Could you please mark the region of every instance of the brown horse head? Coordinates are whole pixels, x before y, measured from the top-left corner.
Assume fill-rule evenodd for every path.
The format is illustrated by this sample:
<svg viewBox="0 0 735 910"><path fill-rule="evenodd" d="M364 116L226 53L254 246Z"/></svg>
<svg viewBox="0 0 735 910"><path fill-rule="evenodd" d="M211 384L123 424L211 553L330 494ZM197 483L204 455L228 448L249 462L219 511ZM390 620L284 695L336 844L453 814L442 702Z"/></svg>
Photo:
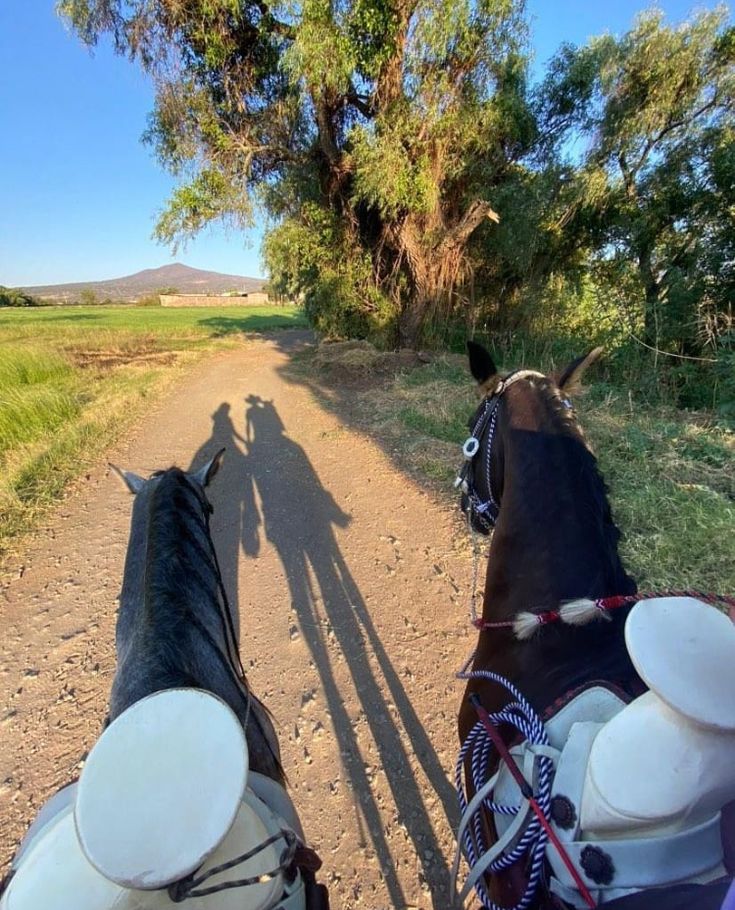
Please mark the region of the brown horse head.
<svg viewBox="0 0 735 910"><path fill-rule="evenodd" d="M475 528L487 532L493 529L483 600L482 623L504 625L481 629L459 717L460 740L465 743L479 719L469 697L477 696L487 712L496 713L514 699L503 686L481 674L488 671L506 678L525 698L534 712L543 718L560 700L598 680L631 698L645 689L633 667L624 644L623 627L628 610L622 608L609 620L576 627L558 623L540 627L528 640L519 640L511 624L521 612L538 614L557 609L568 600L634 594L637 585L624 569L618 552L619 532L613 520L606 489L594 455L579 426L570 396L578 390L582 374L602 353L596 348L553 376L525 369L501 376L488 352L481 345L468 343L471 372L480 390L481 402L470 423L472 435L465 445L466 462L462 473L463 503ZM500 904L514 904L506 875L487 882ZM493 822L488 818L484 821L492 843Z"/></svg>
<svg viewBox="0 0 735 910"><path fill-rule="evenodd" d="M468 496L481 504L490 501L496 504L483 604L483 619L488 622L511 620L520 612L542 613L571 600L635 593L637 585L624 569L618 551L620 533L613 520L607 492L594 455L579 426L570 397L579 388L582 374L602 353L597 347L554 375L524 370L501 376L490 355L481 345L469 342L470 368L483 397L470 425L476 427L487 413L492 414L477 431L479 447L466 472ZM474 666L496 668L514 682L523 686L537 710L543 711L556 698L590 678L637 679L626 653L621 633L624 610L613 621L577 628L544 628L528 642L519 642L511 629L481 633Z"/></svg>

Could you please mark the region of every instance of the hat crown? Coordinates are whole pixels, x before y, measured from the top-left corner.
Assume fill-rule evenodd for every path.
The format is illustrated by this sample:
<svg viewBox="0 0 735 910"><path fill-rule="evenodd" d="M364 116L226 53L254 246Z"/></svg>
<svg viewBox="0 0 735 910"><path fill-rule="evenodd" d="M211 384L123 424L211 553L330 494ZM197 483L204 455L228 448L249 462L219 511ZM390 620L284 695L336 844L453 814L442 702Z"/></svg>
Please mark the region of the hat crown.
<svg viewBox="0 0 735 910"><path fill-rule="evenodd" d="M245 790L248 771L248 752L243 729L231 708L211 693L195 689L170 689L148 696L127 709L106 729L89 754L80 779L74 813L79 842L88 860L104 877L124 887L143 890L161 888L191 873L214 851L230 829Z"/></svg>
<svg viewBox="0 0 735 910"><path fill-rule="evenodd" d="M735 794L735 768L731 760L735 737L735 625L720 611L692 598L658 598L641 601L632 609L626 621L625 639L633 665L650 689L605 723L595 738L589 756L582 808L582 828L594 831L632 831L638 828L681 827L711 816Z"/></svg>

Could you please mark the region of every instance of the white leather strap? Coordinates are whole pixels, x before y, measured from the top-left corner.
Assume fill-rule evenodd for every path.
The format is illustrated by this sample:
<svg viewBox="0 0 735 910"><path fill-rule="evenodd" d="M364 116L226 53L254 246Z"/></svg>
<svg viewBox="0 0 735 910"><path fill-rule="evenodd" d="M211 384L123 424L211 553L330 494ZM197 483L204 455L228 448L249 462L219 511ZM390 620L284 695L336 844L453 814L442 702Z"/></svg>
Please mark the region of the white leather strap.
<svg viewBox="0 0 735 910"><path fill-rule="evenodd" d="M503 853L510 851L529 823L532 810L528 801L518 791L519 799L518 811L511 822L495 843L478 858L472 866L463 887L458 896L459 906L463 906L479 881L487 872L492 863ZM474 796L463 814L458 831L457 844L451 879L451 892L457 894L456 883L462 852L463 839L473 816L481 804L495 789L501 774L508 773L503 765ZM522 748L521 754L522 772L524 777L536 791L538 781L535 747ZM553 748L540 746L537 754L555 759L559 754ZM506 821L509 816L502 816Z"/></svg>
<svg viewBox="0 0 735 910"><path fill-rule="evenodd" d="M576 841L565 845L571 860L582 873L588 885L602 890L625 888L638 889L658 887L675 882L689 880L718 869L722 862L722 850L720 830L720 813L711 819L693 828L673 834L668 834L656 837L603 841ZM615 869L613 878L609 885L600 886L584 873L582 863L582 852L592 847L596 847L608 855ZM561 883L570 887L575 883L564 865L553 862L554 873Z"/></svg>

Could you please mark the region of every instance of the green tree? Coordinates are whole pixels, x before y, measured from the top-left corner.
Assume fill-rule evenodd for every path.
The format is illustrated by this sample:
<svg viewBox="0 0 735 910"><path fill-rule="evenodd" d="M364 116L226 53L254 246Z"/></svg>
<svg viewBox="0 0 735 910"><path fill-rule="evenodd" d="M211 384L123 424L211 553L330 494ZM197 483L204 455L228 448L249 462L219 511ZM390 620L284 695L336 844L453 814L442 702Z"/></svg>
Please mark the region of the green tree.
<svg viewBox="0 0 735 910"><path fill-rule="evenodd" d="M28 307L43 306L43 301L39 298L35 297L22 290L13 288L8 288L4 286L0 286L0 307Z"/></svg>
<svg viewBox="0 0 735 910"><path fill-rule="evenodd" d="M79 294L79 304L85 306L94 306L99 304L99 300L95 291L90 288L83 288Z"/></svg>
<svg viewBox="0 0 735 910"><path fill-rule="evenodd" d="M526 102L523 0L303 0L298 4L261 0L61 0L59 7L86 43L93 45L104 32L112 34L117 49L135 59L156 78L156 104L147 135L162 162L182 179L156 227L165 242L192 236L213 219L227 219L239 226L251 224L255 205L263 205L278 225L277 239L266 243L265 258L277 286L303 292L317 311L328 287L343 294L360 319L397 323L402 344L416 344L427 317L452 305L457 288L468 281L474 267L469 242L479 226L494 218L493 191L526 150L535 126ZM288 255L287 238L298 238L299 255ZM317 237L305 237L317 224Z"/></svg>
<svg viewBox="0 0 735 910"><path fill-rule="evenodd" d="M666 340L683 350L696 345L697 312L707 285L718 281L727 260L726 249L732 228L732 184L727 185L735 96L735 30L728 23L726 8L701 13L676 28L664 25L663 14L655 10L640 16L632 30L619 39L607 35L580 49L564 46L553 63L542 91L545 122L557 125L554 141L565 143L578 134L589 140L577 178L577 193L566 220L572 229L583 232L596 255L597 273L612 276L617 287L630 286L631 268L641 303L638 309L644 340L651 346Z"/></svg>

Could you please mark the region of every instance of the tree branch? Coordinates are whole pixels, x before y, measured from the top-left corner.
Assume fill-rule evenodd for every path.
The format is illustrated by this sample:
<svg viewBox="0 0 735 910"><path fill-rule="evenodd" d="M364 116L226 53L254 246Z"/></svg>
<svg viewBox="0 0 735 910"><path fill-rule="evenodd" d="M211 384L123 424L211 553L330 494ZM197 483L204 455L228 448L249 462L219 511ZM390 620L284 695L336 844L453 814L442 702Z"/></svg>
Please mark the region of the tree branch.
<svg viewBox="0 0 735 910"><path fill-rule="evenodd" d="M653 148L668 134L678 128L685 125L687 121L692 122L709 110L715 107L718 101L717 93L712 98L693 112L689 118L680 118L674 121L669 120L656 136L651 138L647 143L634 169L634 173L637 174L645 163Z"/></svg>
<svg viewBox="0 0 735 910"><path fill-rule="evenodd" d="M625 153L621 151L618 155L618 165L620 168L627 195L630 199L636 199L637 195L635 191L635 184L633 175L628 166L627 159Z"/></svg>
<svg viewBox="0 0 735 910"><path fill-rule="evenodd" d="M691 251L695 248L697 241L696 237L690 236L686 241L670 258L670 262L668 266L657 278L657 284L660 288L665 283L673 269L679 265Z"/></svg>
<svg viewBox="0 0 735 910"><path fill-rule="evenodd" d="M375 114L374 108L368 96L358 94L351 85L349 90L345 96L345 101L359 111L365 118L370 119L374 118Z"/></svg>
<svg viewBox="0 0 735 910"><path fill-rule="evenodd" d="M267 20L269 28L275 33L283 37L293 40L296 35L296 31L293 26L278 20L273 16L272 12L266 3L261 0L255 4L262 17Z"/></svg>
<svg viewBox="0 0 735 910"><path fill-rule="evenodd" d="M453 246L460 249L465 245L471 235L486 217L496 223L501 219L486 200L474 200L467 209L458 224L447 233L441 245L445 249Z"/></svg>

